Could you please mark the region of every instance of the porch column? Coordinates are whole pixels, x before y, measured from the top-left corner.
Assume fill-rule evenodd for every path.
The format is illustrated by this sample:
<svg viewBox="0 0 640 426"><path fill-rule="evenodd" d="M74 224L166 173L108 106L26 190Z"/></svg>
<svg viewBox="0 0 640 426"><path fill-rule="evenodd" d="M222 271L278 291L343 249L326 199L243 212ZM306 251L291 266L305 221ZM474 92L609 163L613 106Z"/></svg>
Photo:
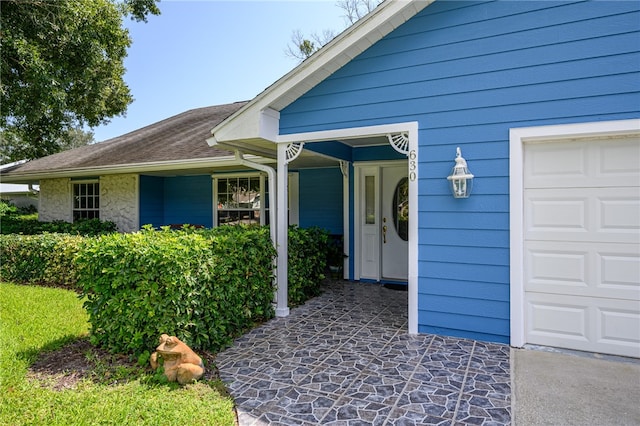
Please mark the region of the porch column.
<svg viewBox="0 0 640 426"><path fill-rule="evenodd" d="M419 276L418 267L418 160L418 132L417 123L409 123L408 130L397 133L391 133L387 135L390 144L396 151L408 157L409 201L409 236L408 259L408 330L409 334L418 334L418 280Z"/></svg>
<svg viewBox="0 0 640 426"><path fill-rule="evenodd" d="M277 239L277 263L276 280L277 284L276 301L276 317L285 317L289 315L288 298L288 175L287 144L279 144L277 147Z"/></svg>

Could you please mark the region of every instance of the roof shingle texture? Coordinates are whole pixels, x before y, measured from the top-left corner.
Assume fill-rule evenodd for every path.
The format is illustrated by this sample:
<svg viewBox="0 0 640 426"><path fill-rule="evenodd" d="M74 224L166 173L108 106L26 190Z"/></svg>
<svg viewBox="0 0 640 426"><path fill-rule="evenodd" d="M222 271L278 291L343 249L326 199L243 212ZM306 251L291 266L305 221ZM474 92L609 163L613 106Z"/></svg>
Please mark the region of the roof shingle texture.
<svg viewBox="0 0 640 426"><path fill-rule="evenodd" d="M211 158L233 155L228 151L210 147L205 140L211 136L211 129L243 106L247 102L236 102L236 103L193 109L118 137L102 142L77 148L27 162L3 174L14 175L72 169L151 163L169 161Z"/></svg>

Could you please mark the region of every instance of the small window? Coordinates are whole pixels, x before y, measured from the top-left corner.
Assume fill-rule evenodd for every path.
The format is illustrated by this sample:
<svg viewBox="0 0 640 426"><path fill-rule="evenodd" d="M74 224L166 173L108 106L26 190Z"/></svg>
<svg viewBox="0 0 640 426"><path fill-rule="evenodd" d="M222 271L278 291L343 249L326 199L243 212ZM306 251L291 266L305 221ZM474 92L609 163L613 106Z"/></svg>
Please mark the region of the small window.
<svg viewBox="0 0 640 426"><path fill-rule="evenodd" d="M100 218L100 197L99 182L81 182L77 183L73 183L73 218L74 222L78 220Z"/></svg>
<svg viewBox="0 0 640 426"><path fill-rule="evenodd" d="M266 188L266 178L261 175L242 175L244 176L222 177L215 177L215 185L216 213L217 217L216 226L224 225L253 224L268 224L268 207L263 200L268 200L268 194Z"/></svg>
<svg viewBox="0 0 640 426"><path fill-rule="evenodd" d="M375 224L376 214L376 195L375 180L375 176L365 176L365 224Z"/></svg>
<svg viewBox="0 0 640 426"><path fill-rule="evenodd" d="M396 187L393 198L393 220L396 231L402 240L408 241L408 226L409 216L408 193L409 191L408 178L403 178Z"/></svg>

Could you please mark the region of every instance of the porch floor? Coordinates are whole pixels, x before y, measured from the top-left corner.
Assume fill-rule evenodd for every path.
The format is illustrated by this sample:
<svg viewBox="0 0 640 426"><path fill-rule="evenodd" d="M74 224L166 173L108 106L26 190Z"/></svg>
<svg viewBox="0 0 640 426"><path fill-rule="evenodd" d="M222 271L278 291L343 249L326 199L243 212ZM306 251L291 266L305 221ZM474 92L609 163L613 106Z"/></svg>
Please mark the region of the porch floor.
<svg viewBox="0 0 640 426"><path fill-rule="evenodd" d="M328 285L322 295L291 311L290 316L271 320L235 341L233 346L218 355L216 363L221 375L236 403L240 426L255 425L316 425L321 424L350 425L387 425L464 424L505 425L511 422L511 400L509 346L429 334L407 335L407 292L389 289L377 284L335 282Z"/></svg>

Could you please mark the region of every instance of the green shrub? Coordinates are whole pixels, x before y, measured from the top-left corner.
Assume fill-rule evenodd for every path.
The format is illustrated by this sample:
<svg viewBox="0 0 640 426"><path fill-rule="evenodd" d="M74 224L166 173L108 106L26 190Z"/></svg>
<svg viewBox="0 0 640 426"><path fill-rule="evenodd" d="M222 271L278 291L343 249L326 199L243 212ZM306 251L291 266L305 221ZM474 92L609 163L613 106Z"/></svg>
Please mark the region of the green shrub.
<svg viewBox="0 0 640 426"><path fill-rule="evenodd" d="M139 355L155 347L160 334L165 333L176 335L195 349L217 350L229 344L231 340L255 324L273 316L273 260L276 254L270 239L268 228L224 226L210 230L197 230L189 226L179 231L146 229L132 234L113 233L96 237L83 237L64 234L18 235L0 235L0 277L5 281L73 287L81 289L87 298L85 305L89 314L93 342L114 352ZM289 231L289 304L295 306L320 293L320 287L326 262L327 233L317 228L303 229L292 227Z"/></svg>
<svg viewBox="0 0 640 426"><path fill-rule="evenodd" d="M323 279L326 266L329 236L328 232L319 228L310 228L304 229L290 226L288 234L289 245L288 250L289 259L288 268L289 273L288 280L288 288L289 304L295 306L300 304L312 297L319 295L321 291L320 285Z"/></svg>
<svg viewBox="0 0 640 426"><path fill-rule="evenodd" d="M0 278L4 281L9 281L26 284L36 284L74 288L77 282L77 275L73 260L83 239L82 237L65 234L46 234L36 235L0 235Z"/></svg>
<svg viewBox="0 0 640 426"><path fill-rule="evenodd" d="M0 217L4 217L18 212L18 208L12 203L9 201L2 199L0 199Z"/></svg>
<svg viewBox="0 0 640 426"><path fill-rule="evenodd" d="M266 228L220 228L204 231L172 231L168 230L156 231L149 228L134 234L112 234L86 240L76 260L81 285L87 298L85 305L89 312L92 342L113 351L138 355L156 346L158 337L163 333L175 335L195 349L216 350L229 344L231 340L257 322L273 317L272 259L275 253Z"/></svg>
<svg viewBox="0 0 640 426"><path fill-rule="evenodd" d="M0 224L0 234L12 234L33 235L45 233L64 233L68 234L89 236L102 235L115 232L117 229L115 223L110 221L102 221L98 219L89 219L79 220L73 223L63 221L41 222L36 218L31 215L27 217L13 214L10 214L2 217Z"/></svg>

